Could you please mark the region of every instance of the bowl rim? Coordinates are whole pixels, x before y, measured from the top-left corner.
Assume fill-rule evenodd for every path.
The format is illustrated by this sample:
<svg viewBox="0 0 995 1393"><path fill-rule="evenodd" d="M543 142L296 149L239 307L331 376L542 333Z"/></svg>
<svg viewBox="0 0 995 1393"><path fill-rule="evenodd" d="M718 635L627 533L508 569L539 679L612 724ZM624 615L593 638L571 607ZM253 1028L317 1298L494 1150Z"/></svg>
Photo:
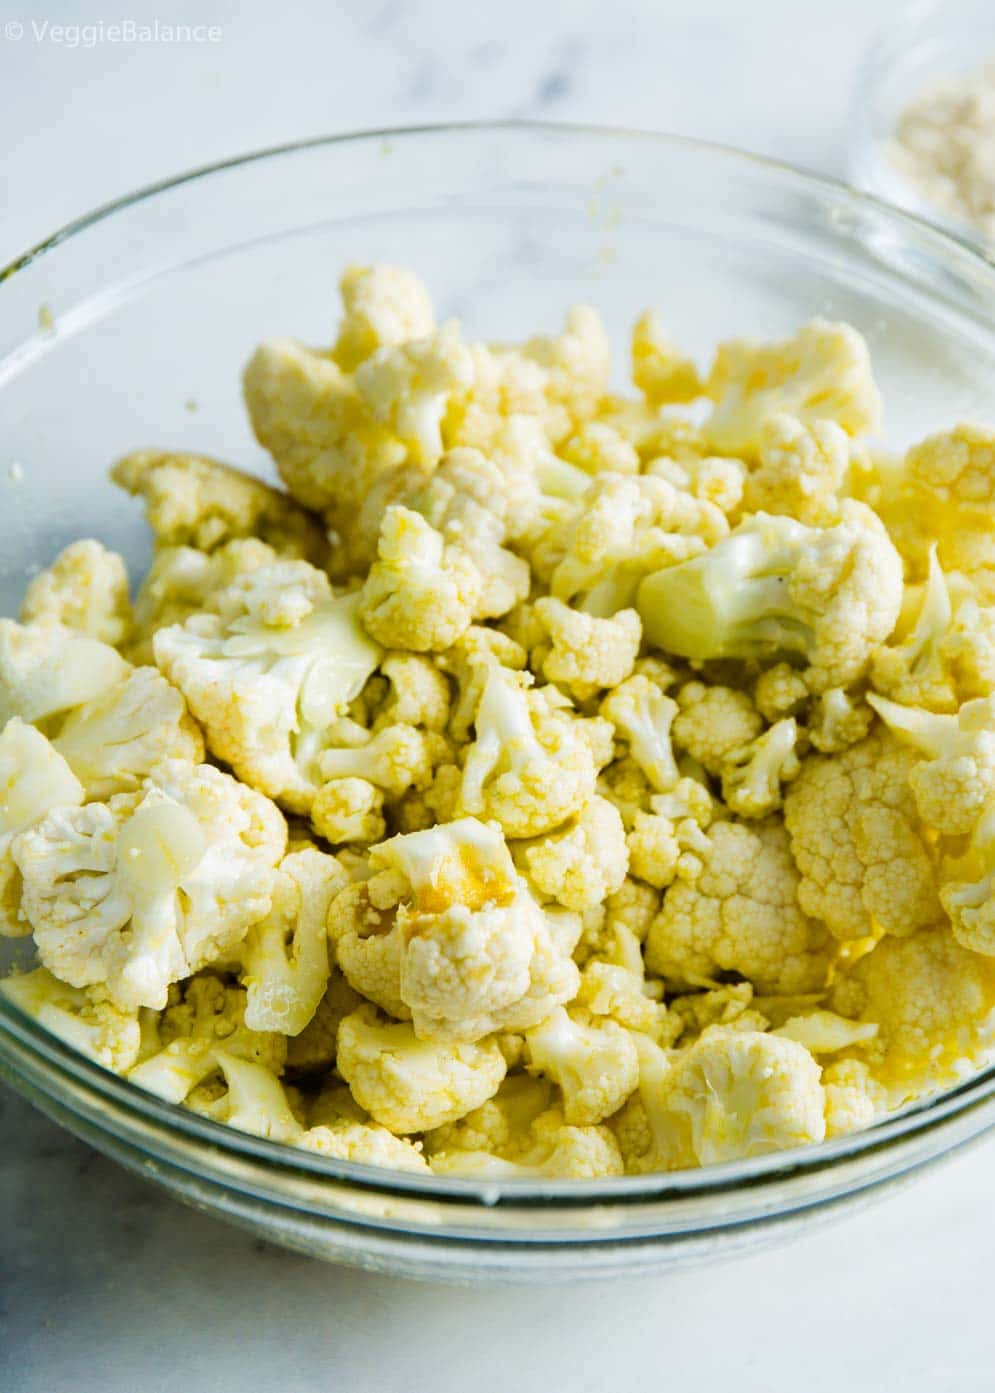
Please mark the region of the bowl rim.
<svg viewBox="0 0 995 1393"><path fill-rule="evenodd" d="M0 992L0 1048L10 1043L59 1075L67 1077L122 1114L135 1114L219 1153L231 1153L290 1176L334 1180L358 1189L405 1199L496 1208L539 1207L564 1209L711 1198L829 1170L841 1162L880 1152L984 1104L995 1095L995 1063L938 1092L913 1103L864 1130L824 1142L748 1159L684 1170L596 1180L476 1179L407 1172L332 1158L238 1130L161 1099L78 1052L44 1028ZM933 222L837 176L819 174L784 161L723 143L647 129L516 119L442 122L367 129L298 139L228 157L147 184L102 204L68 222L0 269L0 286L71 239L133 207L197 181L259 163L322 148L474 134L633 141L748 166L788 184L843 199L853 206L869 209L932 245L943 260L958 263L986 283L995 305L995 265L981 250ZM16 1084L20 1072L10 1060L0 1074Z"/></svg>

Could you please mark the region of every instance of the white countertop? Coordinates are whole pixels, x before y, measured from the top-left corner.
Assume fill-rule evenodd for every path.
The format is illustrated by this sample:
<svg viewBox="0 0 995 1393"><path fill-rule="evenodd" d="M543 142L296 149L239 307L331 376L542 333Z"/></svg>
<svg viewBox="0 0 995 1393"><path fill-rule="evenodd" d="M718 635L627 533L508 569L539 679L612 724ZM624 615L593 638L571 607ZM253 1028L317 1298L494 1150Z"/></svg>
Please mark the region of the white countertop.
<svg viewBox="0 0 995 1393"><path fill-rule="evenodd" d="M980 1145L873 1208L778 1251L697 1273L576 1289L459 1291L358 1274L290 1256L180 1206L113 1166L4 1091L0 1098L0 1383L4 1393L232 1391L404 1393L408 1390L600 1390L610 1386L754 1390L957 1390L991 1389L989 1252L995 1238L990 1179L995 1140ZM857 61L875 29L900 19L899 0L843 0L818 8L789 0L643 0L501 0L501 4L421 0L328 1L274 9L256 1L89 7L52 0L44 33L10 0L0 15L0 91L3 95L0 263L69 218L130 188L232 153L320 132L481 116L534 116L670 129L736 143L834 173L843 171L846 117ZM97 43L52 30L98 19L220 25L220 41L183 46Z"/></svg>

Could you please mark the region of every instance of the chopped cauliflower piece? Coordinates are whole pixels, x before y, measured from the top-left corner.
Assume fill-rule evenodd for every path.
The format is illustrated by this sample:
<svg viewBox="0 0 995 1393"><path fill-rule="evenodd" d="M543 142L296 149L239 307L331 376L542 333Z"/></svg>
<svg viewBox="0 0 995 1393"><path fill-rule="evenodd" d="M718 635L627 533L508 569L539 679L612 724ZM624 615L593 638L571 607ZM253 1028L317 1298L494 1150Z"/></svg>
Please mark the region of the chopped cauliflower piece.
<svg viewBox="0 0 995 1393"><path fill-rule="evenodd" d="M111 470L111 478L129 493L144 500L148 522L158 544L165 546L189 546L208 553L236 538L257 537L283 556L300 558L320 564L327 553L327 543L320 523L289 497L260 480L207 457L153 450L138 450L117 461Z"/></svg>
<svg viewBox="0 0 995 1393"><path fill-rule="evenodd" d="M180 987L171 988L169 1002L159 1022L155 1049L129 1070L130 1080L170 1102L179 1103L220 1069L219 1052L245 1059L277 1073L282 1069L286 1053L286 1040L277 1033L255 1031L245 1023L246 993L208 971L191 978Z"/></svg>
<svg viewBox="0 0 995 1393"><path fill-rule="evenodd" d="M27 973L13 975L0 982L0 993L45 1028L89 1058L118 1073L126 1073L138 1056L141 1043L141 1031L137 1011L122 1009L109 1000L99 987L84 989L68 986L43 967Z"/></svg>
<svg viewBox="0 0 995 1393"><path fill-rule="evenodd" d="M676 743L710 773L721 776L727 762L737 750L750 745L759 737L763 727L763 722L749 694L734 688L721 685L707 685L698 681L685 684L677 693L677 703L680 709L674 720L673 731Z"/></svg>
<svg viewBox="0 0 995 1393"><path fill-rule="evenodd" d="M396 1137L383 1126L341 1120L333 1125L316 1125L297 1139L296 1145L326 1157L397 1170L415 1172L428 1172L430 1167L416 1144L402 1137Z"/></svg>
<svg viewBox="0 0 995 1393"><path fill-rule="evenodd" d="M792 417L778 414L766 419L760 434L758 450L759 462L747 477L743 497L744 512L787 515L809 525L828 526L837 521L840 513L840 496L850 465L849 440L844 430L832 420L817 420L807 427Z"/></svg>
<svg viewBox="0 0 995 1393"><path fill-rule="evenodd" d="M582 1126L597 1124L618 1110L636 1088L639 1078L638 1054L629 1032L612 1020L571 1016L560 1006L525 1034L530 1068L552 1078L562 1091L564 1118L568 1124Z"/></svg>
<svg viewBox="0 0 995 1393"><path fill-rule="evenodd" d="M638 318L633 328L631 339L632 380L649 405L655 408L666 404L688 402L702 394L703 386L694 362L679 351L667 337L658 314L649 309Z"/></svg>
<svg viewBox="0 0 995 1393"><path fill-rule="evenodd" d="M542 673L548 680L563 685L576 700L586 700L602 689L616 688L631 674L638 654L641 637L641 623L635 610L622 610L609 619L600 619L572 609L553 597L543 597L535 605L536 617L550 638L552 646L543 663Z"/></svg>
<svg viewBox="0 0 995 1393"><path fill-rule="evenodd" d="M426 337L379 348L357 368L354 379L360 395L375 420L387 427L404 446L410 461L416 466L435 467L443 453L442 422L450 397L469 387L472 381L473 367L471 355L462 340L458 324L452 321Z"/></svg>
<svg viewBox="0 0 995 1393"><path fill-rule="evenodd" d="M212 767L170 759L150 774L140 793L115 795L109 802L53 809L38 825L16 836L11 852L23 879L22 910L32 928L42 963L71 986L105 985L112 1000L123 1007L164 1007L169 986L239 945L250 926L270 911L274 867L282 855L286 837L285 821L269 800Z"/></svg>
<svg viewBox="0 0 995 1393"><path fill-rule="evenodd" d="M707 851L709 845L703 833L712 821L715 804L709 790L695 779L681 778L670 792L649 798L650 812L639 811L635 813L627 840L632 874L650 885L661 889L670 885L675 878L683 855L695 856Z"/></svg>
<svg viewBox="0 0 995 1393"><path fill-rule="evenodd" d="M326 576L303 562L280 562L245 575L219 597L217 613L192 616L184 625L159 630L154 641L156 663L181 692L204 729L211 753L230 764L238 776L297 812L307 813L319 786L318 763L323 750L332 742L332 728L376 667L382 652L358 624L359 595L333 596Z"/></svg>
<svg viewBox="0 0 995 1393"><path fill-rule="evenodd" d="M995 956L995 810L990 802L986 810L976 823L967 852L961 858L948 861L944 868L940 899L950 919L954 937L964 947L989 956Z"/></svg>
<svg viewBox="0 0 995 1393"><path fill-rule="evenodd" d="M814 692L848 684L863 675L874 649L890 635L898 617L902 596L902 562L877 515L854 499L841 504L841 521L825 529L812 528L787 517L758 513L703 555L655 572L640 583L636 600L647 640L666 651L699 661L720 657L769 661L790 652L807 661L806 679Z"/></svg>
<svg viewBox="0 0 995 1393"><path fill-rule="evenodd" d="M723 798L730 810L742 817L764 818L779 808L782 802L782 785L797 776L801 767L796 753L798 726L794 718L786 718L776 723L753 741L730 752L724 763L722 777Z"/></svg>
<svg viewBox="0 0 995 1393"><path fill-rule="evenodd" d="M885 732L876 733L834 757L812 756L804 761L798 778L788 787L783 816L800 876L797 900L806 913L824 922L833 935L842 940L865 938L879 931L905 936L942 918L931 848L922 830L908 778L918 762L916 754Z"/></svg>
<svg viewBox="0 0 995 1393"><path fill-rule="evenodd" d="M524 864L528 878L539 891L570 910L581 911L600 904L623 885L629 860L624 827L620 814L607 799L595 796L586 803L564 827L533 841L522 843L514 850Z"/></svg>
<svg viewBox="0 0 995 1393"><path fill-rule="evenodd" d="M311 846L292 851L281 863L274 882L270 912L250 928L240 954L246 991L246 1025L257 1031L275 1031L295 1037L307 1026L324 994L329 974L327 918L333 895L346 877L337 860Z"/></svg>
<svg viewBox="0 0 995 1393"><path fill-rule="evenodd" d="M679 709L675 701L663 693L649 677L638 674L618 685L602 704L600 713L614 725L617 734L628 743L630 756L644 774L649 785L658 792L665 792L674 787L679 780L679 772L671 745L671 728Z"/></svg>
<svg viewBox="0 0 995 1393"><path fill-rule="evenodd" d="M387 1129L401 1135L422 1132L457 1120L495 1094L507 1070L504 1058L494 1037L475 1042L450 1043L419 1040L409 1023L384 1023L373 1006L363 1006L342 1020L338 1035L337 1068L362 1107Z"/></svg>
<svg viewBox="0 0 995 1393"><path fill-rule="evenodd" d="M822 1141L825 1135L825 1098L818 1065L804 1045L762 1032L712 1027L689 1050L681 1052L659 1090L648 1089L642 1094L656 1137L663 1141L670 1168L733 1161Z"/></svg>
<svg viewBox="0 0 995 1393"><path fill-rule="evenodd" d="M415 1034L427 1040L472 1041L497 1031L529 1029L576 993L579 975L569 955L580 929L572 917L564 922L540 908L517 873L499 830L467 817L439 827L391 839L372 849L368 865L373 877L365 889L370 917L379 910L379 944L396 955L396 994L412 1016ZM364 990L343 954L340 939L338 960L355 987ZM397 906L393 924L385 937L382 915L392 902ZM574 926L570 943L564 944L562 935Z"/></svg>
<svg viewBox="0 0 995 1393"><path fill-rule="evenodd" d="M496 819L509 837L538 836L558 826L582 807L595 791L597 761L582 723L564 708L557 709L541 698L543 693L531 692L518 674L496 665L488 665L474 721L476 739L466 752L459 798L460 813Z"/></svg>
<svg viewBox="0 0 995 1393"><path fill-rule="evenodd" d="M332 354L344 371L350 372L380 349L400 346L412 339L424 339L435 330L434 312L427 290L412 272L404 268L383 264L374 266L352 265L345 270L339 283L343 306L343 316Z"/></svg>
<svg viewBox="0 0 995 1393"><path fill-rule="evenodd" d="M385 834L386 824L383 816L384 792L366 778L350 776L334 778L322 784L313 801L310 814L311 823L318 834L334 845L356 842L369 844L380 841Z"/></svg>
<svg viewBox="0 0 995 1393"><path fill-rule="evenodd" d="M70 544L59 554L48 568L36 575L27 588L21 612L22 623L56 623L113 646L119 646L128 636L132 621L128 576L124 561L117 553L108 550L97 540L85 539Z"/></svg>
<svg viewBox="0 0 995 1393"><path fill-rule="evenodd" d="M677 880L665 894L662 910L650 927L646 948L647 967L671 981L689 986L709 986L721 972L736 972L769 993L813 991L825 985L834 955L829 934L799 907L798 880L783 826L775 820L749 825L723 821L714 824L704 838L705 849L678 861Z"/></svg>
<svg viewBox="0 0 995 1393"><path fill-rule="evenodd" d="M135 667L123 682L71 712L52 743L82 783L89 799L106 799L115 793L134 792L157 765L170 758L198 763L204 758L204 743L199 728L190 716L183 697L154 667Z"/></svg>
<svg viewBox="0 0 995 1393"><path fill-rule="evenodd" d="M910 632L898 643L878 649L872 658L871 673L873 686L895 701L943 712L955 710L957 706L956 686L952 678L950 658L952 607L948 584L937 559L935 546L930 550L928 579L924 587L916 621Z"/></svg>
<svg viewBox="0 0 995 1393"><path fill-rule="evenodd" d="M0 936L17 937L30 933L31 927L21 911L22 886L20 872L12 856L13 841L17 835L37 823L54 809L81 805L84 799L84 789L66 761L42 734L16 717L11 717L0 735Z"/></svg>
<svg viewBox="0 0 995 1393"><path fill-rule="evenodd" d="M97 700L127 677L130 666L110 645L54 623L34 623L22 626L11 620L0 619L0 721L5 722L14 715L34 724Z"/></svg>
<svg viewBox="0 0 995 1393"><path fill-rule="evenodd" d="M806 426L833 421L850 437L877 430L882 406L873 377L867 345L862 336L850 326L817 319L802 327L792 339L767 343L745 339L731 340L720 345L703 390L715 405L704 427L710 445L721 453L750 455L758 451L766 424L775 416L790 415Z"/></svg>
<svg viewBox="0 0 995 1393"><path fill-rule="evenodd" d="M992 958L971 951L957 942L946 926L936 925L904 938L885 936L873 949L837 974L831 997L832 1008L849 1019L877 1024L877 1035L858 1046L857 1054L867 1063L875 1080L887 1088L890 1108L961 1080L989 1061L995 1046L995 963Z"/></svg>

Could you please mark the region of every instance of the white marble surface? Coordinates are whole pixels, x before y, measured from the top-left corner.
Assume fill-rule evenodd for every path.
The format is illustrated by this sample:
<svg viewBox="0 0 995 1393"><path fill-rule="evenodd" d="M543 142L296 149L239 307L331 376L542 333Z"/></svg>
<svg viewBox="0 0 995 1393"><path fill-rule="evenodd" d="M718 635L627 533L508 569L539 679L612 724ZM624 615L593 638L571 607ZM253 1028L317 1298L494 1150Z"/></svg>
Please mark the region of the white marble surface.
<svg viewBox="0 0 995 1393"><path fill-rule="evenodd" d="M247 1388L304 1393L327 1389L397 1393L417 1389L600 1390L614 1384L752 1390L979 1390L989 1388L990 1252L995 1232L990 1195L995 1142L985 1143L870 1211L785 1249L696 1274L571 1290L458 1292L349 1273L279 1252L157 1195L4 1093L0 1097L0 1388L11 1393L174 1391L241 1393ZM56 4L32 12L6 0L0 10L0 134L4 195L0 205L0 262L84 209L143 183L228 154L323 131L492 115L539 116L671 129L734 142L833 172L843 170L846 115L858 59L875 28L900 21L899 0L840 0L821 8L788 0L643 0L501 0L501 4L421 0L312 3L276 8L258 3ZM222 40L197 46L70 46L31 26L94 22L98 19L218 24ZM3 28L12 21L25 27L19 41Z"/></svg>

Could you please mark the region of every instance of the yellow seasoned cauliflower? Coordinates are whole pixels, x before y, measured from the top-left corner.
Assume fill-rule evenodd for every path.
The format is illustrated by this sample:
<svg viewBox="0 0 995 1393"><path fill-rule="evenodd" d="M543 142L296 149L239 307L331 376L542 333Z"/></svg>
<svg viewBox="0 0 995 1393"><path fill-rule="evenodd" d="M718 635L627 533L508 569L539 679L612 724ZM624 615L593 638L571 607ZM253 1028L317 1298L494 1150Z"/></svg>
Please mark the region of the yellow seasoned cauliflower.
<svg viewBox="0 0 995 1393"><path fill-rule="evenodd" d="M641 771L650 787L658 793L666 792L676 785L680 776L671 744L671 729L679 709L677 703L663 692L657 683L641 673L627 679L616 687L601 705L601 714L614 725L616 735L627 743L630 757Z"/></svg>
<svg viewBox="0 0 995 1393"><path fill-rule="evenodd" d="M119 646L128 636L132 621L128 574L123 559L94 539L85 539L69 544L55 559L49 567L34 577L26 590L21 612L22 623L57 623L113 646Z"/></svg>
<svg viewBox="0 0 995 1393"><path fill-rule="evenodd" d="M281 862L273 884L270 912L250 928L240 951L243 984L246 989L246 1023L251 1029L277 1031L287 1036L296 1036L309 1024L325 992L329 974L328 915L333 896L347 878L339 862L311 845L292 850Z"/></svg>
<svg viewBox="0 0 995 1393"><path fill-rule="evenodd" d="M427 1173L430 1167L416 1144L402 1137L397 1137L382 1126L343 1120L331 1125L320 1125L312 1127L298 1138L295 1144L305 1149L326 1157L396 1170Z"/></svg>
<svg viewBox="0 0 995 1393"><path fill-rule="evenodd" d="M220 1069L219 1052L253 1062L278 1073L282 1069L286 1053L286 1042L279 1033L255 1031L245 1023L246 993L211 972L204 972L171 989L168 1004L157 1024L154 1047L129 1071L130 1080L170 1102L179 1103Z"/></svg>
<svg viewBox="0 0 995 1393"><path fill-rule="evenodd" d="M746 818L764 818L782 805L782 785L797 777L801 767L796 751L799 733L796 719L788 717L777 722L754 740L729 752L722 765L722 791L725 804L733 813Z"/></svg>
<svg viewBox="0 0 995 1393"><path fill-rule="evenodd" d="M159 546L189 546L209 553L234 539L254 537L272 546L279 555L321 563L327 554L327 542L319 522L291 498L250 475L207 457L147 449L136 451L118 460L111 469L111 478L132 495L144 499L147 521Z"/></svg>
<svg viewBox="0 0 995 1393"><path fill-rule="evenodd" d="M695 779L682 777L668 793L650 796L649 811L637 811L632 820L632 828L627 838L632 874L660 890L670 885L676 877L682 856L700 856L709 846L704 833L711 823L716 805L707 787Z"/></svg>
<svg viewBox="0 0 995 1393"><path fill-rule="evenodd" d="M941 919L932 849L921 827L908 777L919 761L916 753L880 730L836 756L812 756L803 761L801 773L787 790L783 815L800 877L798 900L804 912L824 922L834 936L842 940L864 938L881 931L904 936Z"/></svg>
<svg viewBox="0 0 995 1393"><path fill-rule="evenodd" d="M27 973L13 975L0 982L0 993L53 1034L89 1058L118 1073L125 1073L137 1059L141 1044L141 1030L137 1010L125 1010L111 1001L100 987L84 989L68 986L43 967Z"/></svg>
<svg viewBox="0 0 995 1393"><path fill-rule="evenodd" d="M954 936L963 946L988 956L995 956L995 806L990 801L975 825L968 848L963 856L949 859L944 866L940 899L950 919Z"/></svg>
<svg viewBox="0 0 995 1393"><path fill-rule="evenodd" d="M333 728L376 667L382 652L358 624L359 595L333 596L327 577L304 562L278 562L242 576L217 598L217 613L202 613L155 634L154 651L159 669L180 689L204 730L211 753L230 764L238 776L297 812L307 813L322 780L317 768L322 751L334 742Z"/></svg>
<svg viewBox="0 0 995 1393"><path fill-rule="evenodd" d="M599 1123L617 1111L636 1088L639 1078L639 1057L630 1033L610 1018L597 1018L582 1012L571 1014L559 1006L539 1024L526 1032L526 1045L529 1068L552 1079L562 1092L564 1118L569 1125L586 1126Z"/></svg>
<svg viewBox="0 0 995 1393"><path fill-rule="evenodd" d="M792 653L808 663L805 675L812 692L855 682L866 669L874 649L890 635L898 618L902 597L902 561L879 518L861 502L847 499L841 506L841 521L825 529L809 527L791 518L758 512L705 554L655 572L641 582L636 598L647 640L669 653L699 661L729 657L768 662Z"/></svg>
<svg viewBox="0 0 995 1393"><path fill-rule="evenodd" d="M515 869L499 830L467 817L439 827L391 839L372 849L369 859L370 880L357 888L354 902L368 921L356 929L367 951L379 952L385 981L390 974L389 993L373 996L392 1014L411 1014L416 1035L426 1040L473 1041L499 1030L521 1030L532 1026L576 993L579 977L570 955L581 929L574 916L542 910ZM338 961L352 984L369 996L353 965L357 944L338 939ZM390 1010L398 998L406 1011Z"/></svg>
<svg viewBox="0 0 995 1393"><path fill-rule="evenodd" d="M365 1005L343 1019L338 1032L337 1068L361 1106L391 1132L402 1135L426 1131L462 1117L495 1093L507 1070L504 1057L494 1037L474 1042L451 1043L420 1040L409 1023L383 1022L373 1006Z"/></svg>
<svg viewBox="0 0 995 1393"><path fill-rule="evenodd" d="M416 467L434 468L443 454L442 422L450 399L471 385L473 373L472 357L462 339L458 323L450 322L426 337L379 348L355 370L354 380L357 390L373 419L388 429L402 443L409 461Z"/></svg>
<svg viewBox="0 0 995 1393"><path fill-rule="evenodd" d="M435 1174L481 1179L567 1179L590 1180L622 1175L624 1168L619 1149L610 1131L604 1126L572 1126L565 1124L561 1111L552 1109L537 1117L526 1135L498 1154L458 1148L433 1152L430 1158L430 1167Z"/></svg>
<svg viewBox="0 0 995 1393"><path fill-rule="evenodd" d="M282 855L287 833L283 818L270 801L213 767L170 759L153 771L139 793L115 795L109 802L53 809L38 825L16 836L11 852L23 878L22 912L31 926L42 963L71 986L105 985L111 999L121 1006L164 1007L169 986L238 946L251 926L270 910L275 865Z"/></svg>
<svg viewBox="0 0 995 1393"><path fill-rule="evenodd" d="M815 420L807 427L793 417L777 414L764 421L759 437L757 466L747 475L743 497L743 510L748 513L761 512L791 516L806 524L826 527L837 521L840 513L840 498L850 466L850 445L846 432L833 420Z"/></svg>
<svg viewBox="0 0 995 1393"><path fill-rule="evenodd" d="M874 1079L888 1090L889 1108L961 1080L989 1061L995 1046L995 963L990 957L969 951L955 940L948 927L938 924L904 938L884 937L872 950L838 972L830 999L834 1010L849 1018L876 1024L878 1034L858 1048L856 1055L867 1063Z"/></svg>
<svg viewBox="0 0 995 1393"><path fill-rule="evenodd" d="M586 803L565 826L534 840L519 843L513 849L530 881L542 895L550 897L569 910L581 911L600 904L623 885L629 860L624 827L620 814L608 800L595 796Z"/></svg>
<svg viewBox="0 0 995 1393"><path fill-rule="evenodd" d="M617 688L631 674L638 654L641 636L641 623L635 610L622 610L609 619L601 619L572 609L552 596L540 598L535 605L535 616L551 640L551 647L543 663L542 671L547 680L558 683L575 699L584 701L601 689Z"/></svg>
<svg viewBox="0 0 995 1393"><path fill-rule="evenodd" d="M871 682L878 691L898 702L942 712L955 711L958 705L957 684L953 669L957 644L951 631L953 612L948 584L937 559L935 545L930 551L928 579L922 590L915 624L892 645L879 648L873 656L871 666Z"/></svg>
<svg viewBox="0 0 995 1393"><path fill-rule="evenodd" d="M428 292L418 278L408 269L380 263L372 266L350 265L342 274L339 284L343 307L343 315L332 353L336 362L349 373L379 349L399 346L410 340L428 337L435 329L434 313Z"/></svg>
<svg viewBox="0 0 995 1393"><path fill-rule="evenodd" d="M22 626L9 619L0 619L0 721L5 722L14 715L33 724L47 721L100 698L127 677L131 667L113 648L102 642L55 623L34 623Z"/></svg>
<svg viewBox="0 0 995 1393"><path fill-rule="evenodd" d="M852 437L878 429L881 407L865 339L851 326L817 319L802 327L792 338L779 342L761 342L742 338L720 344L703 390L715 405L704 427L710 445L720 453L750 455L758 452L766 423L776 415L790 415L806 426L825 421L834 422Z"/></svg>
<svg viewBox="0 0 995 1393"><path fill-rule="evenodd" d="M493 663L487 667L474 720L475 739L465 753L459 799L459 813L495 819L510 837L532 837L550 831L578 811L594 792L599 762L584 724L565 706L547 701L544 691L531 691L518 674Z"/></svg>
<svg viewBox="0 0 995 1393"><path fill-rule="evenodd" d="M702 394L703 386L694 362L680 352L667 336L657 311L647 310L637 320L632 330L631 347L632 381L650 406L656 408L667 404L689 402Z"/></svg>
<svg viewBox="0 0 995 1393"><path fill-rule="evenodd" d="M677 691L679 713L675 712L673 730L675 742L711 774L720 775L734 752L752 744L763 730L763 722L749 694L734 688L695 681L686 684Z"/></svg>
<svg viewBox="0 0 995 1393"><path fill-rule="evenodd" d="M13 842L16 836L38 822L53 809L77 806L84 802L84 789L66 761L42 734L16 717L11 717L0 735L0 936L19 937L31 932L31 927L21 911L22 878L12 855Z"/></svg>
<svg viewBox="0 0 995 1393"><path fill-rule="evenodd" d="M692 986L713 985L718 974L735 971L769 993L813 991L825 985L834 955L831 939L822 926L807 916L799 904L799 883L783 826L776 820L749 825L723 821L714 824L705 837L703 850L680 858L676 880L664 897L662 910L650 928L646 946L646 965L672 982Z"/></svg>
<svg viewBox="0 0 995 1393"><path fill-rule="evenodd" d="M739 1160L822 1141L825 1135L825 1097L820 1078L820 1068L808 1050L796 1042L756 1031L716 1027L709 1028L689 1050L679 1052L669 1072L657 1087L641 1085L641 1097L651 1123L654 1140L669 1169Z"/></svg>
<svg viewBox="0 0 995 1393"><path fill-rule="evenodd" d="M353 843L372 843L382 840L387 826L383 816L384 792L366 778L349 776L333 778L322 784L314 798L310 813L310 819L315 831L333 845Z"/></svg>

